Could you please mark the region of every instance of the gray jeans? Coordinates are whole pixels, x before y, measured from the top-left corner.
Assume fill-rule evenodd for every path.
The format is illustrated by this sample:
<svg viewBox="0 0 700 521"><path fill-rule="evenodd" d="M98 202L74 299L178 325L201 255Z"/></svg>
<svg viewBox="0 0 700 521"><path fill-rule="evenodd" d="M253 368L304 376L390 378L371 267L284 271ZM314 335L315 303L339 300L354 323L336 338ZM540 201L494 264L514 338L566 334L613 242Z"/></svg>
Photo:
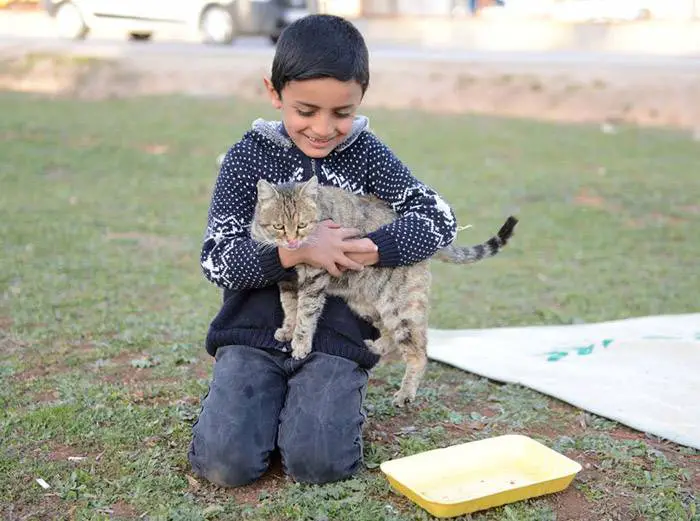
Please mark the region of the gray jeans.
<svg viewBox="0 0 700 521"><path fill-rule="evenodd" d="M240 486L254 481L263 475L268 468L271 454L278 448L285 472L297 481L317 484L335 481L350 477L362 466L362 429L365 419L363 404L369 373L351 360L314 351L304 360L296 361L289 354L244 346L226 346L217 349L212 381L194 429L188 455L194 473L222 486Z"/></svg>

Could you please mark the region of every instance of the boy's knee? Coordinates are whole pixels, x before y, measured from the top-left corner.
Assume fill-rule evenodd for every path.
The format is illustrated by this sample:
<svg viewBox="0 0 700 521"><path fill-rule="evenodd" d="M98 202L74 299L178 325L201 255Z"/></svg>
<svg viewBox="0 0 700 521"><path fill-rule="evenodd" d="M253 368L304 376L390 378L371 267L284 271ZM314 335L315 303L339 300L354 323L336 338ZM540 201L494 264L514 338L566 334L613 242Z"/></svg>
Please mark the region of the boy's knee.
<svg viewBox="0 0 700 521"><path fill-rule="evenodd" d="M205 451L196 451L197 443L194 439L190 446L188 457L190 463L195 474L215 484L225 487L236 487L249 484L260 478L267 469L267 462L252 451L238 450L234 447L219 447L208 445Z"/></svg>
<svg viewBox="0 0 700 521"><path fill-rule="evenodd" d="M274 451L277 428L277 419L284 396L284 381L275 371L274 361L259 349L237 346L226 348L219 348L213 381L203 402L200 414L192 429L192 437L188 457L193 470L198 475L221 486L234 487L250 483L261 477L268 467L270 454ZM255 376L251 381L250 374Z"/></svg>
<svg viewBox="0 0 700 521"><path fill-rule="evenodd" d="M367 375L356 363L334 356L315 353L298 373L290 381L285 408L281 416L278 442L286 472L298 482L319 484L343 480L352 476L362 467L362 428L364 421L362 402ZM319 390L327 388L328 375L333 375L334 392L330 394ZM313 407L308 407L311 400Z"/></svg>
<svg viewBox="0 0 700 521"><path fill-rule="evenodd" d="M235 463L232 465L228 462L215 462L208 467L196 471L198 475L215 484L224 487L238 487L250 484L254 482L261 477L262 473L257 472L254 468Z"/></svg>
<svg viewBox="0 0 700 521"><path fill-rule="evenodd" d="M357 473L361 466L362 462L361 456L354 458L350 461L346 459L333 457L320 457L316 454L309 454L302 451L294 451L285 453L284 462L285 470L290 477L296 481L301 483L316 484L322 484L345 480Z"/></svg>

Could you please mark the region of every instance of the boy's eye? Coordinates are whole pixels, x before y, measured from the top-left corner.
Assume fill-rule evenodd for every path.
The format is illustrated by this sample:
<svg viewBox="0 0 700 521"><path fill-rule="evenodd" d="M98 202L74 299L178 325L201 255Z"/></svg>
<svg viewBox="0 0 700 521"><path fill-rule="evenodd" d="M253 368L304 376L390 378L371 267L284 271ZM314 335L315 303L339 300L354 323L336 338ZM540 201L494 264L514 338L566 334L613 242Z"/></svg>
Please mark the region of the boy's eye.
<svg viewBox="0 0 700 521"><path fill-rule="evenodd" d="M282 224L273 224L273 228L276 230L282 230L284 229L284 225Z"/></svg>
<svg viewBox="0 0 700 521"><path fill-rule="evenodd" d="M296 109L297 114L302 117L311 117L315 114L314 110L307 111L299 109ZM347 118L352 117L353 113L341 112L335 112L334 115L336 118L343 119Z"/></svg>
<svg viewBox="0 0 700 521"><path fill-rule="evenodd" d="M308 223L304 222L301 222L297 224L298 229L302 229L307 227Z"/></svg>

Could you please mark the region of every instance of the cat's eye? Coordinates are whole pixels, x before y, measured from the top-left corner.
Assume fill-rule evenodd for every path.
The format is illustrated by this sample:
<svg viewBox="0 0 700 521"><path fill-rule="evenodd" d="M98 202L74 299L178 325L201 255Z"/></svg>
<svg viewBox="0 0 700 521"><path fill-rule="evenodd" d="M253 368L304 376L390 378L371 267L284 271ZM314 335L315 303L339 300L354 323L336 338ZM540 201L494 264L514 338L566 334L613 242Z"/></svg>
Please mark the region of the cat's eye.
<svg viewBox="0 0 700 521"><path fill-rule="evenodd" d="M299 222L297 226L298 229L302 229L307 227L308 225L308 223L304 222Z"/></svg>
<svg viewBox="0 0 700 521"><path fill-rule="evenodd" d="M284 225L282 224L273 224L273 228L276 230L282 230L284 229Z"/></svg>

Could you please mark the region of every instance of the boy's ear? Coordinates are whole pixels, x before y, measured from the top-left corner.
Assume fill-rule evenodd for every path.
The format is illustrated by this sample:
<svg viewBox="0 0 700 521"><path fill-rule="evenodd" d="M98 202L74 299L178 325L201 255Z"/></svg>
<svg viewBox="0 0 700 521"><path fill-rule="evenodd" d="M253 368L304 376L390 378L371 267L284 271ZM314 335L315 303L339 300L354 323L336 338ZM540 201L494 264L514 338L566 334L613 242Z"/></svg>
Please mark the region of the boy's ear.
<svg viewBox="0 0 700 521"><path fill-rule="evenodd" d="M259 179L257 183L258 200L268 200L276 197L279 195L277 191L273 185L263 179Z"/></svg>
<svg viewBox="0 0 700 521"><path fill-rule="evenodd" d="M315 198L318 193L318 180L316 176L312 176L309 180L305 182L301 188L300 193L305 196Z"/></svg>
<svg viewBox="0 0 700 521"><path fill-rule="evenodd" d="M274 87L269 77L264 77L263 80L266 92L267 92L273 107L277 109L281 109L282 107L281 97Z"/></svg>

